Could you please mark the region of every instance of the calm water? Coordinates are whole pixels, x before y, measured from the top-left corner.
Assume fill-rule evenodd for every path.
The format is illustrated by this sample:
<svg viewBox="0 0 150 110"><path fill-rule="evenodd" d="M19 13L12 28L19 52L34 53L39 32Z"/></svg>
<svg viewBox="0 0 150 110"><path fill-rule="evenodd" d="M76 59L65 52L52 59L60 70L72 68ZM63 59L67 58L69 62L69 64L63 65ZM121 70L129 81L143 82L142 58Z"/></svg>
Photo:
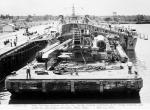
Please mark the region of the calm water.
<svg viewBox="0 0 150 110"><path fill-rule="evenodd" d="M137 43L137 45L135 51L135 57L133 58L132 59L134 63L137 67L141 76L143 77L143 87L140 93L141 104L142 103L149 103L150 101L150 39L149 40L145 40L139 39ZM136 28L139 32L149 36L149 39L150 37L150 24L142 24L138 25L131 25Z"/></svg>
<svg viewBox="0 0 150 110"><path fill-rule="evenodd" d="M140 97L133 99L121 97L107 97L102 99L102 98L93 97L91 98L80 98L76 97L66 98L60 98L56 97L52 99L40 97L41 96L34 98L36 97L21 99L14 99L12 98L10 93L6 91L0 92L0 100L1 104L20 104L24 104L37 103L35 104L42 103L46 103L44 104L51 103L150 103L150 40L146 40L138 39L138 41L136 47L135 52L128 52L129 57L136 67L138 69L139 73L143 78L144 84L143 82L144 87L141 89L140 93ZM139 32L149 36L150 39L150 24L141 24L139 25L130 25L133 27ZM2 85L0 86L2 86L1 88L4 86Z"/></svg>

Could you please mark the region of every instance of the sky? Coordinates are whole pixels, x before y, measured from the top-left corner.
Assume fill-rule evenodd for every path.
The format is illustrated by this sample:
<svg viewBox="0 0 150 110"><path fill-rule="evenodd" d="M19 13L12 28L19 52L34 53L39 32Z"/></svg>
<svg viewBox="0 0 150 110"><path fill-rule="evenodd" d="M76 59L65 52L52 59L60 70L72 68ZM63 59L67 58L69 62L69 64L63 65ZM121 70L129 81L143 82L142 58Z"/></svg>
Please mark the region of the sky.
<svg viewBox="0 0 150 110"><path fill-rule="evenodd" d="M114 13L112 12L117 12L118 15L135 15L139 14L150 15L150 0L0 0L0 14L20 15L46 15L44 14L59 15L61 14L66 15L70 15L72 12L72 7L74 3L76 14L85 15L85 14L94 15L99 15L97 16L106 15L111 15Z"/></svg>

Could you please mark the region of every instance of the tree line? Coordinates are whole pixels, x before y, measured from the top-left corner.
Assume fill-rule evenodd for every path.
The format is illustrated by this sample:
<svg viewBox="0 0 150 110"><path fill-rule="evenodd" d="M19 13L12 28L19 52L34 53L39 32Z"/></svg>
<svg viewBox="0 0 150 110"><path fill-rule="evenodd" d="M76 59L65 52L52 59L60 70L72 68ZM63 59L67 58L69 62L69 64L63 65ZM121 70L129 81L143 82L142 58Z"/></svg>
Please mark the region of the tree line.
<svg viewBox="0 0 150 110"><path fill-rule="evenodd" d="M123 23L150 23L150 15L144 15L140 14L138 15L129 15L131 16L125 15L109 16L99 16L89 15L89 16L92 20L99 21L104 21L109 22L113 21ZM26 22L39 21L55 20L58 20L59 16L47 15L49 14L41 16L35 15L19 16L12 16L8 14L4 15L5 14L1 14L0 17L0 19L5 20L5 19L9 19L13 21L17 21L19 19L24 19ZM78 17L82 17L84 16L78 15ZM68 16L64 17L65 18Z"/></svg>
<svg viewBox="0 0 150 110"><path fill-rule="evenodd" d="M2 19L13 19L13 16L11 16L8 14L5 15L1 14L0 17Z"/></svg>
<svg viewBox="0 0 150 110"><path fill-rule="evenodd" d="M104 18L104 21L109 22L114 21L122 23L134 23L141 24L146 23L150 23L150 15L142 15L138 14L140 15L134 15L126 16L122 15L114 16L108 16Z"/></svg>

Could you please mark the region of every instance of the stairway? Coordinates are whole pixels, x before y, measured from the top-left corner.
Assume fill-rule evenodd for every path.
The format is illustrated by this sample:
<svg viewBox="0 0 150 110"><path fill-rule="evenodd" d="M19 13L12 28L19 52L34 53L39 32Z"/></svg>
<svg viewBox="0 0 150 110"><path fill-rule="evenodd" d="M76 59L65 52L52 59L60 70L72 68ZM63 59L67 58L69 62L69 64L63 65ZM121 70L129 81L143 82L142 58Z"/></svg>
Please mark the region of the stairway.
<svg viewBox="0 0 150 110"><path fill-rule="evenodd" d="M81 31L77 28L72 29L74 30L73 33L73 46L75 47L72 47L76 50L77 48L77 50L82 48L82 40Z"/></svg>

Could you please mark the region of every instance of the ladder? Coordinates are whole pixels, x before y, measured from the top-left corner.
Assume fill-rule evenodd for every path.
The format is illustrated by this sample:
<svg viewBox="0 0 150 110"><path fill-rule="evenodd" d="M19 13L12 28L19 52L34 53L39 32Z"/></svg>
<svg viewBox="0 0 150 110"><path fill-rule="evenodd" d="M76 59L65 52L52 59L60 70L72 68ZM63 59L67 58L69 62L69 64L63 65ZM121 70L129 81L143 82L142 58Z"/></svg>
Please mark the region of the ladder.
<svg viewBox="0 0 150 110"><path fill-rule="evenodd" d="M82 41L82 37L81 32L78 28L74 28L73 31L73 43L74 47L80 47L81 49Z"/></svg>

